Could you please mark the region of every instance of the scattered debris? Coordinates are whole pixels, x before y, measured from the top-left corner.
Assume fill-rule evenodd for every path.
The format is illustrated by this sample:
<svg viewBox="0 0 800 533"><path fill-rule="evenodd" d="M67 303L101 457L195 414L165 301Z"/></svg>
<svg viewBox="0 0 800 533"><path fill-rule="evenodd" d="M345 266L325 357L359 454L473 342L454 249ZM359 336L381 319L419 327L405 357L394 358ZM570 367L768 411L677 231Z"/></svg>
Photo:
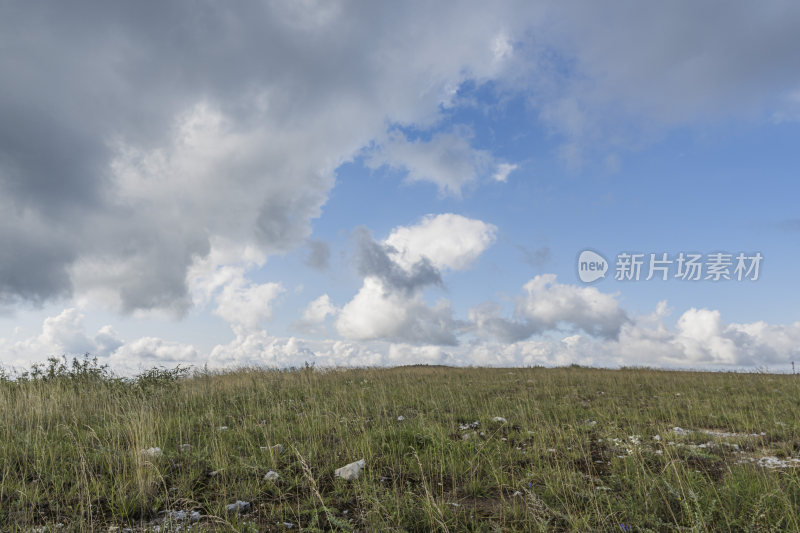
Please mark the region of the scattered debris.
<svg viewBox="0 0 800 533"><path fill-rule="evenodd" d="M361 458L361 460L351 463L340 468L335 470L334 477L339 477L346 480L355 480L360 476L361 472L365 467L365 460Z"/></svg>
<svg viewBox="0 0 800 533"><path fill-rule="evenodd" d="M758 461L758 465L762 467L772 469L779 468L800 467L800 459L794 458L781 459L774 456L766 456L760 458Z"/></svg>
<svg viewBox="0 0 800 533"><path fill-rule="evenodd" d="M471 423L461 424L459 426L459 430L464 431L472 429L477 429L480 425L479 421L475 421Z"/></svg>
<svg viewBox="0 0 800 533"><path fill-rule="evenodd" d="M698 432L717 437L722 438L749 437L751 438L756 437L762 437L767 436L765 432L747 434L747 433L726 432L724 431L704 429L699 429Z"/></svg>

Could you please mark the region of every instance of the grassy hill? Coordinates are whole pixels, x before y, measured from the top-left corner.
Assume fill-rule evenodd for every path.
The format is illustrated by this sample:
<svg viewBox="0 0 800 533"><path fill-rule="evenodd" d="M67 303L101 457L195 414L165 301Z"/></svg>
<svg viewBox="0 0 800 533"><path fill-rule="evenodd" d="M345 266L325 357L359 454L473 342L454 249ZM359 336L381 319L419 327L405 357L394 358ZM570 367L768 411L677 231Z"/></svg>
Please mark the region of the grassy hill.
<svg viewBox="0 0 800 533"><path fill-rule="evenodd" d="M21 376L0 378L0 531L178 531L323 531L799 531L800 519L800 380L790 375L678 372L643 369L604 370L575 367L507 369L427 367L331 370L297 369L288 371L243 369L221 373L155 369L134 379L119 379L89 360L67 363L55 360ZM335 469L361 459L367 464L357 480L335 477ZM226 508L238 501L250 504L236 512ZM273 470L279 478L264 479Z"/></svg>

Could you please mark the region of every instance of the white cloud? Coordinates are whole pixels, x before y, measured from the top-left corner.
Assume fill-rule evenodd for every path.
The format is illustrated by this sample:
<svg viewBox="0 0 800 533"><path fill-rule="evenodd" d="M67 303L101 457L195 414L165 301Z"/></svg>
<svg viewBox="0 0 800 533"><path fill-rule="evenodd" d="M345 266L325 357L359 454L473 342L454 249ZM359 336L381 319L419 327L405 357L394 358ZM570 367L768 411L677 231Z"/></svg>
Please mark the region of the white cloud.
<svg viewBox="0 0 800 533"><path fill-rule="evenodd" d="M374 243L370 237L362 235L360 247L361 261L360 269L364 275L363 285L354 298L341 309L336 322L337 332L345 338L360 340L382 339L415 344L453 345L457 343L456 332L462 325L453 318L449 302L442 300L430 307L423 299L422 288L440 281L440 270L461 270L469 267L494 240L496 229L493 225L454 214L427 215L416 225L395 227L382 244Z"/></svg>
<svg viewBox="0 0 800 533"><path fill-rule="evenodd" d="M509 174L518 168L518 165L514 164L504 163L500 163L497 167L495 172L491 177L496 181L505 183L507 181Z"/></svg>
<svg viewBox="0 0 800 533"><path fill-rule="evenodd" d="M611 295L603 293L594 287L581 287L557 283L555 274L543 274L535 277L524 285L524 289L527 293L518 305L518 313L529 320L534 330L552 329L562 324L576 327L590 334L611 337L615 336L627 319L617 300Z"/></svg>
<svg viewBox="0 0 800 533"><path fill-rule="evenodd" d="M411 294L389 289L376 277L366 277L362 287L354 298L342 308L336 323L337 331L345 338L357 340L385 339L395 341L422 344L456 344L455 325L449 303L443 300L431 307L424 302L419 290Z"/></svg>
<svg viewBox="0 0 800 533"><path fill-rule="evenodd" d="M285 289L279 283L271 283L257 284L248 282L241 272L237 276L231 279L216 296L217 307L213 312L228 322L235 331L241 329L247 331L254 331L260 329L262 322L271 318L272 314L272 303Z"/></svg>
<svg viewBox="0 0 800 533"><path fill-rule="evenodd" d="M183 366L198 365L203 362L203 357L193 345L169 341L153 337L144 337L125 344L120 347L109 356L107 361L114 371L128 375L158 367L173 368L179 365Z"/></svg>
<svg viewBox="0 0 800 533"><path fill-rule="evenodd" d="M562 328L580 330L591 335L609 338L616 337L628 318L613 295L603 293L594 287L583 287L557 283L555 274L537 275L523 286L525 293L517 299L514 319L504 318L501 307L491 302L485 303L470 310L471 328L479 338L493 338L506 342L522 341L534 334Z"/></svg>
<svg viewBox="0 0 800 533"><path fill-rule="evenodd" d="M302 319L312 323L319 323L324 321L327 316L335 315L338 310L331 302L329 297L326 293L309 303L309 304L304 311Z"/></svg>
<svg viewBox="0 0 800 533"><path fill-rule="evenodd" d="M338 315L339 310L331 301L327 294L324 294L309 303L304 310L301 319L294 323L293 327L299 330L309 333L319 333L325 331L324 325L327 318Z"/></svg>
<svg viewBox="0 0 800 533"><path fill-rule="evenodd" d="M403 327L433 327L427 314L436 313L437 307L429 308L412 299L398 306L419 314L424 323L416 324L414 316L399 314L397 325L380 319L374 324L353 324L356 330L372 332L361 340L305 340L270 336L263 330L249 331L239 328L230 343L217 345L207 355L190 344L149 337L122 342L110 326L104 326L93 337L86 333L81 313L72 308L44 320L40 334L21 340L0 339L0 349L6 354L5 363L21 370L52 355L81 355L86 352L99 357L101 363L109 363L115 372L130 375L155 366L198 365L208 363L211 368L229 368L257 365L276 367L300 366L307 362L323 367L348 366L377 366L420 363L456 365L514 366L579 364L612 367L627 365L719 369L752 369L764 367L788 372L790 362L800 358L800 322L784 325L763 323L725 323L717 310L691 308L684 312L672 329L665 322L671 312L662 301L651 314L632 317L621 325L618 339L573 332L562 337L554 330L547 330L538 338L501 342L477 340L455 346L436 342L436 336L457 330L452 324L417 335L430 338L417 342ZM373 294L379 315L385 311L380 296ZM451 320L448 310L440 316L445 321Z"/></svg>
<svg viewBox="0 0 800 533"><path fill-rule="evenodd" d="M427 215L417 224L410 226L400 226L394 229L383 243L395 249L389 255L396 263L407 269L425 257L438 269L462 270L467 268L494 242L497 229L494 225L452 213L436 215Z"/></svg>
<svg viewBox="0 0 800 533"><path fill-rule="evenodd" d="M80 356L87 353L100 357L106 357L123 344L114 330L110 325L102 326L94 336L87 334L84 322L85 316L81 311L75 308L67 308L56 316L45 318L42 325L42 330L40 334L26 339L15 340L0 339L0 352L4 353L4 360L14 366L20 368L28 368L32 362L40 362L51 356Z"/></svg>

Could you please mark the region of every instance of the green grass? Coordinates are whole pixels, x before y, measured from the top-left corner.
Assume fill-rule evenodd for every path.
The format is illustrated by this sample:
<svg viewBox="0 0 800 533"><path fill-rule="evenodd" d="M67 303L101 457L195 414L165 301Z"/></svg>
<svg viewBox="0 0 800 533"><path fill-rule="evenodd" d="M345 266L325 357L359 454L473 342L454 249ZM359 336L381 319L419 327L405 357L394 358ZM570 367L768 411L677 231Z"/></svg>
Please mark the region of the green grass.
<svg viewBox="0 0 800 533"><path fill-rule="evenodd" d="M800 467L766 468L757 462L766 455L789 461L800 453L800 380L790 375L678 372L643 369L603 370L576 367L507 369L423 367L321 371L309 368L288 371L245 369L221 373L154 370L134 380L117 379L91 362L49 363L14 379L0 378L0 531L108 531L110 527L152 530L160 523L166 510L198 510L203 518L192 527L197 531L283 531L289 521L295 530L396 531L800 531ZM360 479L350 482L334 477L334 469L363 458L367 465ZM228 515L225 506L238 500L251 502L250 513ZM140 450L161 447L162 457L146 457ZM276 482L263 480L269 469L281 474ZM460 430L459 425L478 421L477 429ZM702 431L737 433L723 437ZM284 453L269 447L281 443Z"/></svg>

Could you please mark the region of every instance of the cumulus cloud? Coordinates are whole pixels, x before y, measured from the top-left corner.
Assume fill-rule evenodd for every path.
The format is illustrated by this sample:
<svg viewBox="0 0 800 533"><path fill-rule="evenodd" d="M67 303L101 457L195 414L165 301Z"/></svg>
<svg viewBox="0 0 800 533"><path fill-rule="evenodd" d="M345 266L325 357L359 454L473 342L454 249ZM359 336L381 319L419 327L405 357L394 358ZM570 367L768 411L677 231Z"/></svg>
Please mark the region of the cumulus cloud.
<svg viewBox="0 0 800 533"><path fill-rule="evenodd" d="M76 308L66 308L58 315L44 318L41 333L32 337L17 340L0 338L0 350L4 355L4 361L21 368L27 367L33 362L40 362L50 356L74 356L88 353L101 357L107 357L124 344L110 325L101 328L93 335L87 334L84 314Z"/></svg>
<svg viewBox="0 0 800 533"><path fill-rule="evenodd" d="M251 331L260 329L263 321L270 319L272 315L272 302L285 290L279 283L271 283L257 284L248 282L241 273L226 283L216 297L217 306L214 313L229 323L234 330L240 329Z"/></svg>
<svg viewBox="0 0 800 533"><path fill-rule="evenodd" d="M304 310L301 319L295 322L292 326L296 329L310 333L319 333L325 331L324 324L327 318L336 315L340 310L332 303L328 294L324 294L309 303Z"/></svg>
<svg viewBox="0 0 800 533"><path fill-rule="evenodd" d="M201 355L195 347L189 344L174 342L152 337L144 337L122 345L108 357L108 363L116 372L135 373L157 367L173 368L179 365L188 366L200 363Z"/></svg>
<svg viewBox="0 0 800 533"><path fill-rule="evenodd" d="M497 229L494 225L452 213L436 215L427 215L417 224L410 226L399 226L392 231L384 242L390 249L391 260L406 268L426 258L437 269L463 270L467 268L494 242Z"/></svg>
<svg viewBox="0 0 800 533"><path fill-rule="evenodd" d="M615 337L619 332L620 328L627 318L625 312L621 309L617 300L611 295L600 292L596 287L581 287L557 283L555 274L543 274L535 277L524 285L524 289L527 293L518 305L518 313L530 321L531 326L539 331L554 328L561 324L573 326L590 334L606 337Z"/></svg>
<svg viewBox="0 0 800 533"><path fill-rule="evenodd" d="M496 338L508 342L520 341L534 334L561 328L580 330L590 335L608 338L618 337L621 327L629 319L614 296L604 293L593 287L583 287L558 283L556 275L552 274L537 275L523 286L524 294L518 298L514 319L509 319L504 317L499 306L489 303L473 308L470 312L470 319L474 329L479 336Z"/></svg>
<svg viewBox="0 0 800 533"><path fill-rule="evenodd" d="M652 314L634 316L621 325L617 339L572 332L562 337L555 329L542 336L497 342L489 340L449 345L445 343L416 342L402 334L393 336L391 323L362 324L353 327L380 329L383 340L374 340L366 336L364 340L308 340L271 336L262 330L250 331L238 328L230 342L216 346L207 354L190 345L148 336L124 343L108 325L93 335L86 334L82 313L72 308L44 320L41 333L26 339L0 339L0 348L6 355L5 363L23 369L52 355L80 355L86 352L97 355L117 372L128 375L153 367L208 363L211 368L228 368L245 366L296 367L306 362L326 367L343 366L379 366L418 363L458 365L505 366L560 366L574 364L614 367L629 365L649 365L679 368L746 369L767 368L788 371L790 362L800 357L800 322L785 325L761 323L725 323L717 310L691 308L684 312L672 328L666 324L671 311L662 301ZM399 317L401 323L412 319ZM483 310L491 317L492 311ZM448 328L435 331L440 334Z"/></svg>
<svg viewBox="0 0 800 533"><path fill-rule="evenodd" d="M414 344L457 345L457 331L463 328L463 323L453 318L449 302L442 300L430 307L423 299L422 289L431 285L442 285L441 271L466 269L494 241L496 228L481 221L449 213L425 216L417 225L396 227L383 242L375 242L366 230L359 231L357 261L360 274L364 277L363 285L355 297L342 308L337 318L336 325L338 333L346 338L361 340L381 339Z"/></svg>
<svg viewBox="0 0 800 533"><path fill-rule="evenodd" d="M424 302L420 292L410 293L388 289L380 279L373 277L366 277L362 287L354 298L342 308L336 323L338 333L346 338L359 340L382 339L420 344L435 344L453 345L457 343L454 330L457 324L452 317L452 311L448 302L442 301L431 307Z"/></svg>
<svg viewBox="0 0 800 533"><path fill-rule="evenodd" d="M41 302L71 293L96 299L126 313L157 308L179 316L193 305L185 274L219 247L240 252L254 247L266 254L290 250L303 244L334 183L335 169L374 141L385 137L388 124L427 127L436 123L464 80L485 81L501 75L514 51L498 35L515 36L521 27L511 6L491 7L476 2L469 10L422 4L410 9L399 6L307 2L289 6L273 2L237 5L178 2L166 9L142 4L94 6L50 4L0 7L0 31L7 46L0 47L0 69L7 73L0 101L0 254L0 298L7 306L19 301ZM438 148L460 150L457 138L443 138ZM465 175L441 185L455 192L472 170Z"/></svg>
<svg viewBox="0 0 800 533"><path fill-rule="evenodd" d="M329 315L333 315L337 312L337 308L332 304L328 295L324 294L308 304L303 314L303 320L315 323L319 323L325 320Z"/></svg>

